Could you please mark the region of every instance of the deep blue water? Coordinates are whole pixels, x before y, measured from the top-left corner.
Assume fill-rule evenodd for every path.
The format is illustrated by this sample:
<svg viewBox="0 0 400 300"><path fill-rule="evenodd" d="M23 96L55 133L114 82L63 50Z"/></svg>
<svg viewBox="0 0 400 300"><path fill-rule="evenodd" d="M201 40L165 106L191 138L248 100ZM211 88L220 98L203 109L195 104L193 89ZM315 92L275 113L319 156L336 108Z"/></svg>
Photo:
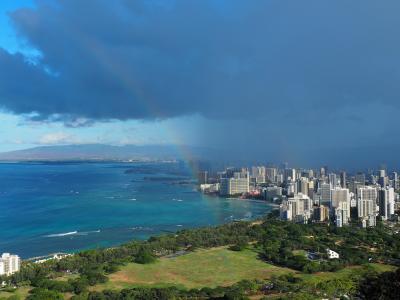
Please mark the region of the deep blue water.
<svg viewBox="0 0 400 300"><path fill-rule="evenodd" d="M177 184L176 181L182 181L187 175L183 167L177 164L155 163L117 163L78 163L28 164L0 164L0 252L10 252L18 254L24 258L58 252L71 252L83 249L117 245L133 239L144 239L165 232L172 232L185 228L190 228L223 223L236 219L261 216L272 209L266 203L246 200L224 199L202 195L196 191L194 184ZM129 167L132 171L127 173Z"/></svg>

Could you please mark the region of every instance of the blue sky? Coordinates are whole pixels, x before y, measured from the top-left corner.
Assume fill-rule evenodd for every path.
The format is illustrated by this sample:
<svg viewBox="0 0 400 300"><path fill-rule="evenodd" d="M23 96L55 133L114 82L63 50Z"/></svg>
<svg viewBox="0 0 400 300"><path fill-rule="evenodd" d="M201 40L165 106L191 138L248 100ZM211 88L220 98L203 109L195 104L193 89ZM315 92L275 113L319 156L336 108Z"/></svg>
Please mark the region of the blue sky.
<svg viewBox="0 0 400 300"><path fill-rule="evenodd" d="M126 144L175 143L216 147L235 158L248 157L265 161L287 161L299 164L373 164L384 163L398 156L400 145L396 135L400 110L400 17L400 0L386 0L384 4L374 0L333 1L311 0L176 0L172 1L154 0L85 0L52 0L20 1L2 0L0 4L0 104L1 114L0 151L50 144L89 143ZM368 162L373 152L374 161Z"/></svg>
<svg viewBox="0 0 400 300"><path fill-rule="evenodd" d="M14 53L20 49L18 41L16 37L9 18L8 19L7 13L19 7L24 6L32 6L32 2L28 0L27 1L15 0L5 0L0 2L0 26L1 30L0 39L0 46L4 48L13 53Z"/></svg>

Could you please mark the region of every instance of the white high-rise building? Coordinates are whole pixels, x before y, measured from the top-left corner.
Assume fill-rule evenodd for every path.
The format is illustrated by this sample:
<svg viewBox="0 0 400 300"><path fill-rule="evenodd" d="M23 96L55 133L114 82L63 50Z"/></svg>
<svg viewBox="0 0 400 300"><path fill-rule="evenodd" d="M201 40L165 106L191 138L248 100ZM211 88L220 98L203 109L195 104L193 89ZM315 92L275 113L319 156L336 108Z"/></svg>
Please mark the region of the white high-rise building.
<svg viewBox="0 0 400 300"><path fill-rule="evenodd" d="M307 196L303 194L299 193L293 197L283 201L280 207L280 215L282 219L290 221L294 221L302 223L306 223L310 219L313 214L313 208L311 199Z"/></svg>
<svg viewBox="0 0 400 300"><path fill-rule="evenodd" d="M250 177L248 172L241 171L243 172L234 172L233 177L229 178L221 178L220 183L220 194L224 196L235 195L239 195L244 193L248 193L250 191L249 178Z"/></svg>
<svg viewBox="0 0 400 300"><path fill-rule="evenodd" d="M273 182L277 181L276 180L277 173L277 169L275 168L265 168L265 174L266 180Z"/></svg>
<svg viewBox="0 0 400 300"><path fill-rule="evenodd" d="M384 220L390 219L394 212L395 199L394 188L390 187L385 187L387 188L381 188L379 191L379 214L382 218Z"/></svg>
<svg viewBox="0 0 400 300"><path fill-rule="evenodd" d="M342 225L346 225L349 223L350 215L350 206L351 208L350 199L350 193L348 189L342 188L337 187L337 188L331 190L331 207L335 216L336 224L338 227L342 227Z"/></svg>
<svg viewBox="0 0 400 300"><path fill-rule="evenodd" d="M279 184L283 183L284 181L284 179L283 174L277 174L275 177L274 181Z"/></svg>
<svg viewBox="0 0 400 300"><path fill-rule="evenodd" d="M329 182L331 186L331 188L335 188L338 184L338 182L337 177L335 173L330 173L329 176Z"/></svg>
<svg viewBox="0 0 400 300"><path fill-rule="evenodd" d="M341 201L342 202L350 203L350 194L349 189L336 187L338 188L331 189L331 207L334 208L338 208Z"/></svg>
<svg viewBox="0 0 400 300"><path fill-rule="evenodd" d="M296 169L289 168L291 169L285 169L284 172L284 178L285 176L284 180L287 181L295 181L296 179Z"/></svg>
<svg viewBox="0 0 400 300"><path fill-rule="evenodd" d="M263 166L255 166L253 167L252 168L252 177L255 178L256 183L265 183L266 179L266 168Z"/></svg>
<svg viewBox="0 0 400 300"><path fill-rule="evenodd" d="M11 275L20 270L20 266L21 262L19 256L15 255L11 255L10 253L3 253L1 257L0 258L0 275L7 275L7 276Z"/></svg>
<svg viewBox="0 0 400 300"><path fill-rule="evenodd" d="M392 174L393 180L392 178L393 182L393 185L392 185L395 190L397 190L399 187L399 183L398 176L397 172L393 172Z"/></svg>
<svg viewBox="0 0 400 300"><path fill-rule="evenodd" d="M378 209L377 208L377 201L378 195L376 187L367 186L359 187L357 191L357 205L358 217L360 218L368 224L367 226L376 226L376 217Z"/></svg>

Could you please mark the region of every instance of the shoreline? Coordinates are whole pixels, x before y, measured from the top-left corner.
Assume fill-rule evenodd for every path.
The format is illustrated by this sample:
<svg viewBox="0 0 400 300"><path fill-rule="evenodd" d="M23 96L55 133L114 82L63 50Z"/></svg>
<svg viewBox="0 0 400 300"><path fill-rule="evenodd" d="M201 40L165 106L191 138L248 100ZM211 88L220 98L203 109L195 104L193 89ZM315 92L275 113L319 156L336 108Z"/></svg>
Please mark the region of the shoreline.
<svg viewBox="0 0 400 300"><path fill-rule="evenodd" d="M61 255L68 256L75 255L81 252L91 250L97 248L91 247L79 249L72 251L61 251L55 252L48 254L25 258L21 258L22 262L33 263L42 263L48 260L54 259L54 255ZM186 230L190 230L218 226L231 223L240 222L250 222L255 224L260 221L260 216L256 216L258 217L254 217L239 219L235 219L227 220L227 222L223 222L219 224L211 225L197 226L189 228L185 228ZM104 249L110 249L121 246L126 243L141 239L132 239L112 246L101 248ZM228 198L231 200L238 200L243 201L241 200L260 202L265 202L265 201L253 199ZM272 208L270 212L277 209L276 204L272 204L268 203ZM167 232L162 232L162 230L159 234L155 234L155 236L160 236L168 234ZM181 230L180 228L176 231L170 233L175 233ZM147 241L150 237L147 238L140 241ZM41 262L37 262L41 260L45 260ZM220 199L226 199L225 197Z"/></svg>

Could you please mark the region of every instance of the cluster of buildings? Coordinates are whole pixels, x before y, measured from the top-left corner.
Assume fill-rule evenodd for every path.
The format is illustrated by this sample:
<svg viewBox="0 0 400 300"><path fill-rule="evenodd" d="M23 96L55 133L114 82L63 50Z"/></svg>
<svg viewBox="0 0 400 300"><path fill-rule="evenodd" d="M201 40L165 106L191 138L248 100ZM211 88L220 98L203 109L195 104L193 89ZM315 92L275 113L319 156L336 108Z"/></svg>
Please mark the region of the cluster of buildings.
<svg viewBox="0 0 400 300"><path fill-rule="evenodd" d="M395 211L399 198L398 192L399 188L399 180L397 172L393 172L389 175L384 167L376 172L370 171L366 174L360 172L353 174L347 174L343 171L339 172L328 172L328 167L323 167L318 170L289 168L285 165L279 168L275 167L256 166L251 168L227 168L221 172L212 173L208 171L199 172L199 179L201 192L217 194L221 196L235 196L245 198L256 198L274 202L280 205L280 217L285 220L303 223L316 222L333 222L336 226L341 227L352 222L357 222L364 227L375 226L378 218L385 220L392 220L396 218Z"/></svg>
<svg viewBox="0 0 400 300"><path fill-rule="evenodd" d="M12 255L9 253L3 253L1 257L0 258L0 276L4 275L8 276L13 274L14 273L19 271L21 263L20 257L16 255Z"/></svg>

